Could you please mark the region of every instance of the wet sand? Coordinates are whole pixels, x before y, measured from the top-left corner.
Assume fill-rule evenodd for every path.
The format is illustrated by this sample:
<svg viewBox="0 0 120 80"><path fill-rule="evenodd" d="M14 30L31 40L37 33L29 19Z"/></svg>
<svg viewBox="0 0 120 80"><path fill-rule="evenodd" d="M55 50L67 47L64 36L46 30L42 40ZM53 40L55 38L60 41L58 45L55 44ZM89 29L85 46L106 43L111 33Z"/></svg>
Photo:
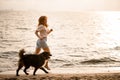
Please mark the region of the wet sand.
<svg viewBox="0 0 120 80"><path fill-rule="evenodd" d="M2 75L1 73L0 78L0 80L120 80L120 73L95 73L91 74L43 74L39 75L41 74L35 76L31 75L26 75L16 76L12 74L7 74L9 75L6 74Z"/></svg>
<svg viewBox="0 0 120 80"><path fill-rule="evenodd" d="M83 68L79 70L78 69L74 70L72 68L70 69L54 69L48 72L50 72L49 74L45 74L43 71L39 70L37 71L36 76L34 76L32 75L33 71L34 70L29 70L27 71L31 74L29 75L25 75L22 70L21 70L19 74L21 75L19 76L15 76L15 71L8 71L0 73L0 80L120 80L120 70L119 70L120 68L119 67L115 68L117 67L113 67L111 68Z"/></svg>

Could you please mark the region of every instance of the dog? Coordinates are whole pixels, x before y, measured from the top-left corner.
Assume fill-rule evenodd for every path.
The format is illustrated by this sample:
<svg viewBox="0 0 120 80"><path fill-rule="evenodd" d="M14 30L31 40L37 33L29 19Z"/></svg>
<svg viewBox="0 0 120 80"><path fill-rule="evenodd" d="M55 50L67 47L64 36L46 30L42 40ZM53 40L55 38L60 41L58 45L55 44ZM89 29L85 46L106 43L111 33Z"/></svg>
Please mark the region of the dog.
<svg viewBox="0 0 120 80"><path fill-rule="evenodd" d="M19 70L24 66L25 67L24 70L23 70L26 75L28 75L30 74L25 71L31 66L35 68L33 74L34 76L36 72L39 68L42 70L46 73L48 73L48 71L47 71L42 67L45 63L45 61L49 59L51 55L49 52L43 52L40 54L39 55L35 54L28 54L24 55L25 51L26 50L22 49L19 51L19 58L18 65L18 69L16 71L16 76L19 76Z"/></svg>

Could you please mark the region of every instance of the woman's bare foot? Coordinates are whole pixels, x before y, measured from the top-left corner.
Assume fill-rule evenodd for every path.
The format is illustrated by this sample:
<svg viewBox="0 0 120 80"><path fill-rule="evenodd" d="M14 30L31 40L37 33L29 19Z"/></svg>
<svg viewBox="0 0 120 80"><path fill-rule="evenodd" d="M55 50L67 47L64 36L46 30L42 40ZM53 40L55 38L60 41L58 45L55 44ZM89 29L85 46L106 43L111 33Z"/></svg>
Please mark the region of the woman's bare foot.
<svg viewBox="0 0 120 80"><path fill-rule="evenodd" d="M48 70L52 70L47 66L44 67Z"/></svg>

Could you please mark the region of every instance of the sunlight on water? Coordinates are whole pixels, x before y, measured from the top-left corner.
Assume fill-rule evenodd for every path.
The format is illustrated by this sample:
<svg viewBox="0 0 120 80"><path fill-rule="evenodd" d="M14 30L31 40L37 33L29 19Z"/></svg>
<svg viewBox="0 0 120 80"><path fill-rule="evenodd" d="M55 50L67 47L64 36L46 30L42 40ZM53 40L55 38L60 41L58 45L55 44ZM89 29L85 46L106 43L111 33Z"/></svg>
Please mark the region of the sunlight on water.
<svg viewBox="0 0 120 80"><path fill-rule="evenodd" d="M107 46L108 46L108 45L112 47L118 45L120 45L120 12L102 12L101 14L103 18L102 23L102 30L101 34L102 32L101 41L103 40L105 44L106 42ZM101 46L103 46L102 44Z"/></svg>

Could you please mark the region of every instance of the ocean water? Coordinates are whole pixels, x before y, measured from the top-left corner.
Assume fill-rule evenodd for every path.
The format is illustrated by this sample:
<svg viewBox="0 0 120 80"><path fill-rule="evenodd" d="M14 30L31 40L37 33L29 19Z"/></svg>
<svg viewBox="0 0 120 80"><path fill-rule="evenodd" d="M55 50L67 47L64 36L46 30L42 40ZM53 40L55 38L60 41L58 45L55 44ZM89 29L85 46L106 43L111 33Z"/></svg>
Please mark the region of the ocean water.
<svg viewBox="0 0 120 80"><path fill-rule="evenodd" d="M17 66L17 62L19 58L18 55L19 50L23 48L26 50L26 54L28 53L33 54L36 46L36 42L37 38L34 33L37 25L38 23L38 19L41 15L45 15L48 17L48 21L49 27L53 29L53 31L48 37L48 44L51 50L51 54L53 55L49 61L49 65L52 69L57 68L70 68L91 67L119 67L120 65L120 16L120 12L111 11L97 12L47 12L27 11L21 11L3 10L5 11L0 11L0 72L11 70L16 70Z"/></svg>

